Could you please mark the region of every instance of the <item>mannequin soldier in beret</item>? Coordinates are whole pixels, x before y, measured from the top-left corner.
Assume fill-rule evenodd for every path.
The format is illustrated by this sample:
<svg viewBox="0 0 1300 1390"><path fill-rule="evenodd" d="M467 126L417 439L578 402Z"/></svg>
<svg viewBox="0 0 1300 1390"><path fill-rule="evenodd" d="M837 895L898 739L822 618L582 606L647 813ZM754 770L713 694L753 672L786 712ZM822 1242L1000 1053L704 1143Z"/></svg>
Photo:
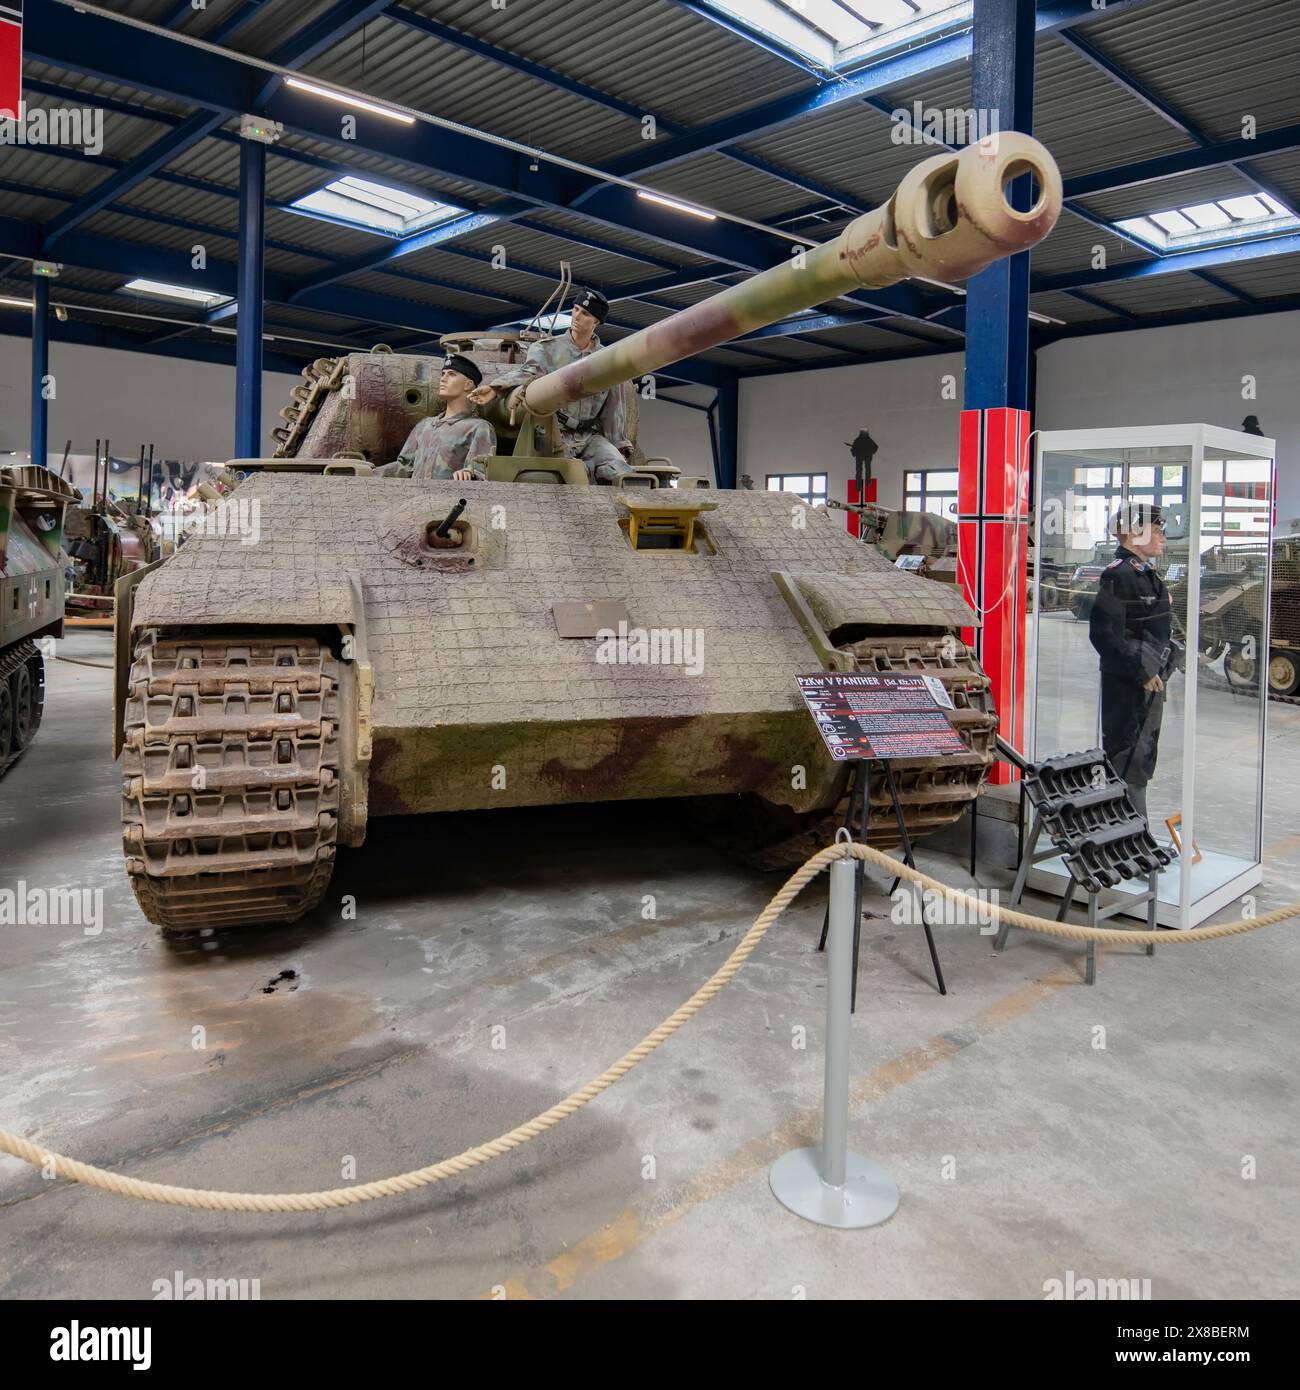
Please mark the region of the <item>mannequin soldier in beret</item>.
<svg viewBox="0 0 1300 1390"><path fill-rule="evenodd" d="M482 373L472 359L453 353L445 359L440 377L439 395L445 404L444 413L421 421L410 434L396 461L376 470L380 475L424 479L484 480L486 476L485 466L478 461L480 457L495 454L497 437L491 424L473 414L469 395L482 382Z"/></svg>
<svg viewBox="0 0 1300 1390"><path fill-rule="evenodd" d="M624 456L632 447L627 437L628 417L624 387L618 386L577 400L556 413L564 455L584 462L591 482L611 483L622 474L633 471ZM470 398L479 405L488 405L495 396L526 385L531 381L598 350L602 345L595 331L608 315L609 305L604 296L594 289L577 289L568 332L561 336L543 339L531 345L524 361L473 392Z"/></svg>
<svg viewBox="0 0 1300 1390"><path fill-rule="evenodd" d="M1153 563L1164 552L1165 538L1161 509L1149 503L1126 503L1118 510L1111 527L1119 542L1114 558L1103 570L1090 618L1090 640L1100 657L1103 748L1118 775L1127 783L1133 803L1145 818L1147 787L1155 769L1167 679L1176 667L1177 647L1172 641L1172 599Z"/></svg>

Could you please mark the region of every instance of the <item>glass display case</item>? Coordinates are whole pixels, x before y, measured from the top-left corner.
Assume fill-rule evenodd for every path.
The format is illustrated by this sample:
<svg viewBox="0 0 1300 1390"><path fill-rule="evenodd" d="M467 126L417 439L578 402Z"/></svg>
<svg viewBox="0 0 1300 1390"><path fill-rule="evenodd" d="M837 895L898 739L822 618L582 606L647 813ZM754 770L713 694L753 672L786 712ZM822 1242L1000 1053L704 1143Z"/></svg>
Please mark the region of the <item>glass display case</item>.
<svg viewBox="0 0 1300 1390"><path fill-rule="evenodd" d="M1183 930L1201 922L1260 883L1274 481L1274 441L1205 424L1040 432L1035 466L1033 603L1028 626L1026 753L1035 760L1102 746L1099 657L1089 641L1089 623L1102 569L1114 559L1117 543L1109 525L1121 503L1146 501L1161 505L1166 523L1166 551L1154 563L1171 591L1174 637L1186 644L1185 669L1167 680L1154 774L1147 789L1149 825L1158 842L1178 844L1181 854L1161 876L1158 921ZM1048 860L1029 876L1031 886L1063 896L1069 878L1059 860Z"/></svg>

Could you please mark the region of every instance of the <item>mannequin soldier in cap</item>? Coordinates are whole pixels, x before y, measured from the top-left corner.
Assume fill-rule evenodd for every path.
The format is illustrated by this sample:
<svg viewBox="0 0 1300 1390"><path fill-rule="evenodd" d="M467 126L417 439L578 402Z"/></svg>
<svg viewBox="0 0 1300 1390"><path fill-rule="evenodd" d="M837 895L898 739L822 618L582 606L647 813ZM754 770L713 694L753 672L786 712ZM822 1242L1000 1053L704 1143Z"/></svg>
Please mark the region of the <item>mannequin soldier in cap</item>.
<svg viewBox="0 0 1300 1390"><path fill-rule="evenodd" d="M632 447L627 437L627 409L623 386L583 397L556 413L565 456L584 461L590 481L609 483L632 470L624 455ZM543 339L531 345L524 361L473 392L470 398L479 405L488 405L496 394L503 394L598 350L602 346L595 329L606 319L609 307L605 297L593 289L577 289L568 332L562 336Z"/></svg>
<svg viewBox="0 0 1300 1390"><path fill-rule="evenodd" d="M407 477L422 480L434 479L483 480L487 471L478 458L496 453L496 436L492 425L472 414L470 394L481 383L482 373L472 359L453 353L445 359L440 376L439 395L445 404L444 413L421 421L410 434L397 460L377 470L383 476Z"/></svg>
<svg viewBox="0 0 1300 1390"><path fill-rule="evenodd" d="M1090 640L1100 657L1103 748L1118 775L1128 784L1132 801L1143 816L1147 816L1146 789L1155 769L1165 694L1165 682L1175 668L1175 647L1171 640L1172 602L1169 592L1152 563L1165 551L1164 525L1160 508L1148 503L1126 503L1111 522L1119 543L1114 559L1103 570L1090 618Z"/></svg>

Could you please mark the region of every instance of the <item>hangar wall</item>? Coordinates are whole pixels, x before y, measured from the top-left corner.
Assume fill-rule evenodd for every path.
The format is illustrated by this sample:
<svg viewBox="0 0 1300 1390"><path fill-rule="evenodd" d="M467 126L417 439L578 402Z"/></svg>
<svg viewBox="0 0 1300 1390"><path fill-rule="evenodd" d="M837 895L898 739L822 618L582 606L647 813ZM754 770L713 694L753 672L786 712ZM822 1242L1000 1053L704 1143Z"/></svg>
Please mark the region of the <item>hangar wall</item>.
<svg viewBox="0 0 1300 1390"><path fill-rule="evenodd" d="M1247 414L1257 414L1265 433L1278 441L1278 520L1300 516L1300 371L1294 346L1300 339L1300 312L1076 338L1041 348L1038 355L1038 425L1046 430L1201 421L1236 429ZM846 444L864 427L880 447L873 464L882 505L901 506L904 468L955 468L963 361L958 353L899 361L755 378L741 382L741 465L762 489L766 472L828 471L831 495L843 498L854 465ZM1242 399L1242 377L1254 375L1256 399ZM943 400L943 378L955 376L957 400Z"/></svg>

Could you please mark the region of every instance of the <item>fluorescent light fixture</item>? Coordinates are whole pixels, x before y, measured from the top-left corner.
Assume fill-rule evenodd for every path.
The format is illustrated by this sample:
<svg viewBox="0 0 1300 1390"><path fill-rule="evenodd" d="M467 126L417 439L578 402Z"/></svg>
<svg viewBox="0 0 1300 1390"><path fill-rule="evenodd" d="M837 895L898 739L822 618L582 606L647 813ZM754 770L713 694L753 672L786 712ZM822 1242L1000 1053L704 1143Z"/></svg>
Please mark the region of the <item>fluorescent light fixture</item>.
<svg viewBox="0 0 1300 1390"><path fill-rule="evenodd" d="M357 97L316 85L298 78L286 78L286 85L335 102L346 106L353 107L402 123L410 125L415 123L415 118L361 97Z"/></svg>
<svg viewBox="0 0 1300 1390"><path fill-rule="evenodd" d="M18 307L26 309L31 309L34 301L5 296L0 296L0 306Z"/></svg>
<svg viewBox="0 0 1300 1390"><path fill-rule="evenodd" d="M659 204L680 212L698 217L707 220L716 220L716 215L712 212L693 206L659 194L638 190L637 196L641 199Z"/></svg>
<svg viewBox="0 0 1300 1390"><path fill-rule="evenodd" d="M1300 218L1270 194L1260 193L1228 197L1117 221L1116 226L1161 253L1197 249L1279 234L1300 229Z"/></svg>
<svg viewBox="0 0 1300 1390"><path fill-rule="evenodd" d="M1064 325L1065 321L1039 312L1030 310L1027 316L1032 320L1043 323L1060 325Z"/></svg>
<svg viewBox="0 0 1300 1390"><path fill-rule="evenodd" d="M218 293L207 292L187 287L177 286L142 278L138 278L127 282L121 288L122 293L127 291L147 296L174 300L198 305L209 308L226 301L229 297Z"/></svg>
<svg viewBox="0 0 1300 1390"><path fill-rule="evenodd" d="M368 179L347 175L334 180L328 184L296 200L290 208L303 214L345 223L396 237L400 237L460 217L465 210L448 202L427 198Z"/></svg>

